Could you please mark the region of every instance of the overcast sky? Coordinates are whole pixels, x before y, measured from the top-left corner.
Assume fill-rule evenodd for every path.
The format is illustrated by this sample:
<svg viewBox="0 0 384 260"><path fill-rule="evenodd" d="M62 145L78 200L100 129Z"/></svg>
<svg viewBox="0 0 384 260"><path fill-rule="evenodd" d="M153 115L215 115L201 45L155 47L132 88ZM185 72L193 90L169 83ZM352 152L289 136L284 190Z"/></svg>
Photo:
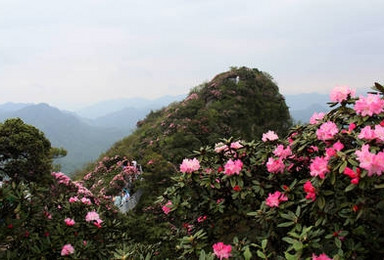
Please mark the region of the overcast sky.
<svg viewBox="0 0 384 260"><path fill-rule="evenodd" d="M227 70L232 66L247 66L267 72L273 76L283 94L307 93L311 92L328 93L334 86L345 85L355 88L368 88L376 81L384 83L384 0L378 0L162 0L68 0L64 1L48 0L0 0L0 102L45 102L61 108L69 109L107 99L139 97L154 98L166 95L186 94L193 87L211 79L217 74Z"/></svg>

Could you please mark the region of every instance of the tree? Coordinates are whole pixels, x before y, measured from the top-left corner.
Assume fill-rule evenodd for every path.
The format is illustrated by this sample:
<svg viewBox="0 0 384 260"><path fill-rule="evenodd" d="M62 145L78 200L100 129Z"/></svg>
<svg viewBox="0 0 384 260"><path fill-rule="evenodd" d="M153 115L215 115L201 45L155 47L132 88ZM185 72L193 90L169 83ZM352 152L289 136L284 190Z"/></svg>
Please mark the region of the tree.
<svg viewBox="0 0 384 260"><path fill-rule="evenodd" d="M20 118L9 119L0 125L0 178L11 178L14 182L19 182L23 180L28 181L34 181L47 179L45 177L50 176L52 161L51 144L49 140L45 137L43 132L32 126L24 123Z"/></svg>

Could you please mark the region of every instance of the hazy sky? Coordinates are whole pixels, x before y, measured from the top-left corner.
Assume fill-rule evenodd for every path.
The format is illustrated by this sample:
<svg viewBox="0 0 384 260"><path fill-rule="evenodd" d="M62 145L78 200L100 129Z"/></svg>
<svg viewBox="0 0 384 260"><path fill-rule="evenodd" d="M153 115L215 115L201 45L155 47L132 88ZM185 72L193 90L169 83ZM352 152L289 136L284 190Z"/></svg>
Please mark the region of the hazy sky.
<svg viewBox="0 0 384 260"><path fill-rule="evenodd" d="M0 0L0 102L44 102L66 109L85 104L91 104L101 100L128 97L142 97L151 98L188 93L189 89L211 79L217 74L227 70L232 66L246 66L266 71L274 77L283 95L310 92L328 93L335 85L347 85L354 88L369 87L376 81L384 83L384 0L378 0L164 0L68 0L64 1L46 0Z"/></svg>

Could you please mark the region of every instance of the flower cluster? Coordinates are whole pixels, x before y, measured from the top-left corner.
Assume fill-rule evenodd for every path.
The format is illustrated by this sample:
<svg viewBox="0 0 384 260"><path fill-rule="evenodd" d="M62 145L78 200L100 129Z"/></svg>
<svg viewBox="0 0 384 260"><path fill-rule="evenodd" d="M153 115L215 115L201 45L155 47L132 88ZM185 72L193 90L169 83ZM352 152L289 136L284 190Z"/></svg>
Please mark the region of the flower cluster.
<svg viewBox="0 0 384 260"><path fill-rule="evenodd" d="M200 164L198 160L195 158L191 160L189 159L184 159L181 165L180 166L180 171L183 173L191 173L198 170L200 168Z"/></svg>

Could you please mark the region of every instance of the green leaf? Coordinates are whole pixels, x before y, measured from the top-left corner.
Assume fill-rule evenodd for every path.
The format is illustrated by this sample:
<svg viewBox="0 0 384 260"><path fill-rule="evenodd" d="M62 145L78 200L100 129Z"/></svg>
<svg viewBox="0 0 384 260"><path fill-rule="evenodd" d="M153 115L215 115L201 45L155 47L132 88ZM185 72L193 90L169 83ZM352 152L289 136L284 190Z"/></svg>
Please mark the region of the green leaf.
<svg viewBox="0 0 384 260"><path fill-rule="evenodd" d="M289 237L283 237L282 240L290 244L292 244L296 242L298 240L293 239Z"/></svg>
<svg viewBox="0 0 384 260"><path fill-rule="evenodd" d="M267 259L267 258L264 253L260 250L258 250L257 253L258 256L263 259Z"/></svg>
<svg viewBox="0 0 384 260"><path fill-rule="evenodd" d="M355 184L351 184L349 185L345 188L345 192L348 192L354 189L356 186Z"/></svg>
<svg viewBox="0 0 384 260"><path fill-rule="evenodd" d="M283 222L285 223L281 223L276 226L278 227L287 227L291 226L295 224L294 222Z"/></svg>
<svg viewBox="0 0 384 260"><path fill-rule="evenodd" d="M204 250L201 250L200 253L199 260L205 260L206 258L206 254Z"/></svg>
<svg viewBox="0 0 384 260"><path fill-rule="evenodd" d="M303 249L303 245L301 241L295 241L293 244L293 248L297 251L301 251Z"/></svg>
<svg viewBox="0 0 384 260"><path fill-rule="evenodd" d="M250 260L252 258L252 254L248 246L245 248L245 250L243 254L245 260Z"/></svg>
<svg viewBox="0 0 384 260"><path fill-rule="evenodd" d="M336 244L337 248L341 248L342 244L340 239L336 237L335 238L335 246Z"/></svg>
<svg viewBox="0 0 384 260"><path fill-rule="evenodd" d="M266 239L262 240L262 244L261 242L262 249L265 249L267 245L268 241L269 240Z"/></svg>
<svg viewBox="0 0 384 260"><path fill-rule="evenodd" d="M343 173L345 168L346 168L347 165L347 161L343 161L343 162L339 168L339 173Z"/></svg>
<svg viewBox="0 0 384 260"><path fill-rule="evenodd" d="M320 196L319 198L318 196L317 203L317 204L320 209L324 209L325 204L325 200L324 197Z"/></svg>
<svg viewBox="0 0 384 260"><path fill-rule="evenodd" d="M289 254L288 252L285 252L285 256L286 260L297 260L297 257L294 255Z"/></svg>

